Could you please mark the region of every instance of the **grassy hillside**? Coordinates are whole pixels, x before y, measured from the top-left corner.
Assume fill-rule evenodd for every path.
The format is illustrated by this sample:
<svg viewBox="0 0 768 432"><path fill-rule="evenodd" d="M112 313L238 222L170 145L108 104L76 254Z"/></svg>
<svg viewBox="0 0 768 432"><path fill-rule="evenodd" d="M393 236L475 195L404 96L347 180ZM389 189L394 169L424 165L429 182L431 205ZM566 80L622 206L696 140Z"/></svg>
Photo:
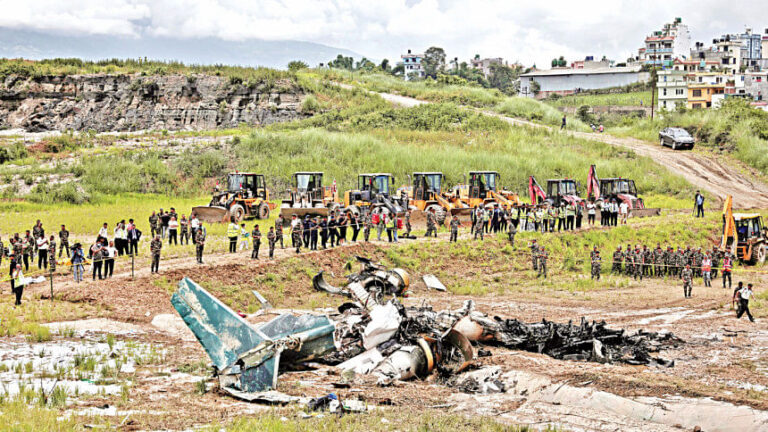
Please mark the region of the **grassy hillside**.
<svg viewBox="0 0 768 432"><path fill-rule="evenodd" d="M550 106L560 107L601 106L638 106L642 105L647 107L651 105L651 100L652 96L650 91L638 91L632 92L605 94L588 94L572 95L551 99L544 101Z"/></svg>

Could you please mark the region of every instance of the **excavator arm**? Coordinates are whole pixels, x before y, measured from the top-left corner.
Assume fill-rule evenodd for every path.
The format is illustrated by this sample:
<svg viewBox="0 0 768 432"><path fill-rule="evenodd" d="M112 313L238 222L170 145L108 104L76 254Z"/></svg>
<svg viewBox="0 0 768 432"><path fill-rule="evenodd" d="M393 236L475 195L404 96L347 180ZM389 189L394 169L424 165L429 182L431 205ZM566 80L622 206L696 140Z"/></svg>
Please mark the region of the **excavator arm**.
<svg viewBox="0 0 768 432"><path fill-rule="evenodd" d="M728 195L724 201L723 214L723 232L721 242L721 250L728 250L730 245L731 253L736 256L737 241L735 225L732 208L732 196ZM729 238L731 243L729 246L729 243Z"/></svg>
<svg viewBox="0 0 768 432"><path fill-rule="evenodd" d="M529 191L531 199L531 204L535 205L540 202L546 201L546 194L536 180L534 176L529 176Z"/></svg>
<svg viewBox="0 0 768 432"><path fill-rule="evenodd" d="M587 194L587 200L593 195L596 200L601 197L600 184L599 179L596 172L596 167L593 163L590 167L588 175Z"/></svg>

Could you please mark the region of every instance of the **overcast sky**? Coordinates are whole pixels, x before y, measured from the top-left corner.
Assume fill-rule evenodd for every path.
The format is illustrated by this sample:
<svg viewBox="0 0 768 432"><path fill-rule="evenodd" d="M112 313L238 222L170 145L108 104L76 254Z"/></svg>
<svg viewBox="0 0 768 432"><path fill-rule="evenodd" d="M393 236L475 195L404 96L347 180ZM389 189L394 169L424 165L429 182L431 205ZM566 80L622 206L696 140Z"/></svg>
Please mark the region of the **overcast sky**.
<svg viewBox="0 0 768 432"><path fill-rule="evenodd" d="M442 46L450 58L466 59L476 54L547 67L552 57L563 55L572 60L588 55L609 57L621 61L635 54L645 35L678 16L689 24L693 41L707 42L725 32L739 32L749 25L762 34L768 26L768 0L740 0L730 3L719 0L610 0L525 0L216 0L0 0L0 26L73 35L118 35L137 38L149 35L185 38L216 37L228 40L258 39L311 41L348 49L376 59L387 58L394 60L408 48L421 52L429 46Z"/></svg>

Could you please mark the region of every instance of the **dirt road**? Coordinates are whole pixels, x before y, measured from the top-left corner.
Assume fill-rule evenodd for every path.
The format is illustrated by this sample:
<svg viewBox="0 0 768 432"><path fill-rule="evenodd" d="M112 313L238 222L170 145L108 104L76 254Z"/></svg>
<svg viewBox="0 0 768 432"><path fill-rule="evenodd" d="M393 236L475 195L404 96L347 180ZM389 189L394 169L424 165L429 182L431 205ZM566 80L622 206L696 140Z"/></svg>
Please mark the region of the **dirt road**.
<svg viewBox="0 0 768 432"><path fill-rule="evenodd" d="M746 209L757 208L768 208L768 186L762 183L748 179L735 168L719 161L716 157L704 155L688 151L674 151L670 149L663 148L656 144L632 138L617 137L607 134L600 134L570 131L569 134L575 137L599 141L607 144L629 148L639 155L648 157L676 174L680 175L698 188L706 191L721 200L729 194L734 196L734 207ZM430 102L393 94L381 93L376 93L384 99L394 104L406 107L411 107ZM546 128L552 131L552 127L514 118L508 117L489 111L481 111L485 114L496 117L515 125Z"/></svg>

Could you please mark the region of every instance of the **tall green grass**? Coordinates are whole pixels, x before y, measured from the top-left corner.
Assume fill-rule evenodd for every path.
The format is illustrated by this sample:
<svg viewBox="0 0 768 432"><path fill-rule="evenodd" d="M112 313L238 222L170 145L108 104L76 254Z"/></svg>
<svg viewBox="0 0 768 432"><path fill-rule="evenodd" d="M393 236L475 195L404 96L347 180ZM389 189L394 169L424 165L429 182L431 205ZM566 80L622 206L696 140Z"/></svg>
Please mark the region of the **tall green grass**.
<svg viewBox="0 0 768 432"><path fill-rule="evenodd" d="M530 98L514 97L510 97L501 102L492 109L494 111L507 116L525 119L554 126L558 126L561 124L563 113L553 107ZM587 131L591 130L589 127L576 117L572 116L567 119L567 130Z"/></svg>
<svg viewBox="0 0 768 432"><path fill-rule="evenodd" d="M642 101L643 106L650 107L652 95L650 91L636 91L634 92L602 94L586 94L572 95L551 99L544 100L546 104L557 107L567 107L594 106L640 106Z"/></svg>

